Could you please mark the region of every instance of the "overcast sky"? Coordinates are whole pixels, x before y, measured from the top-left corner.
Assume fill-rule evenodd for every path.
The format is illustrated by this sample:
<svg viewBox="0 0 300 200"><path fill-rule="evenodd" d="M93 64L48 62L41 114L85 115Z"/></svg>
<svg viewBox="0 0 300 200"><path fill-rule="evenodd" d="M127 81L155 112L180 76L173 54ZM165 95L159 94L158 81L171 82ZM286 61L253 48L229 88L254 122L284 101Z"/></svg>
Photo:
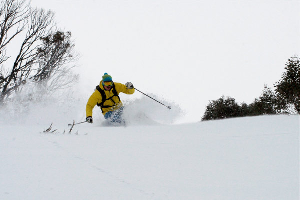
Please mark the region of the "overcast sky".
<svg viewBox="0 0 300 200"><path fill-rule="evenodd" d="M285 64L289 58L295 55L300 55L300 0L293 0L198 0L147 0L51 0L32 0L31 6L53 10L55 13L57 26L66 31L71 31L76 47L76 51L81 55L78 64L78 70L81 76L80 83L83 98L87 100L100 80L104 72L111 74L114 81L124 83L131 80L135 87L146 93L153 94L178 104L187 113L183 121L190 122L199 121L203 115L209 100L216 100L223 95L235 98L237 102L243 102L250 103L261 94L265 84L272 87L275 82L279 80L284 70ZM121 95L123 99L142 97L138 92L132 96Z"/></svg>

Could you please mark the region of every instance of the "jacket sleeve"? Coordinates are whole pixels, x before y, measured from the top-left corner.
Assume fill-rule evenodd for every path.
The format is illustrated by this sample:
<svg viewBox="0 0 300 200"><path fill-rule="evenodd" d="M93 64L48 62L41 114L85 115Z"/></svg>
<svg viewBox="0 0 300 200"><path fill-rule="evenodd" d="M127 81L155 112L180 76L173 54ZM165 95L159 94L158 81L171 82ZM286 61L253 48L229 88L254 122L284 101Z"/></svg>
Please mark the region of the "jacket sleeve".
<svg viewBox="0 0 300 200"><path fill-rule="evenodd" d="M135 91L134 87L133 89L128 89L124 84L120 83L116 83L115 86L118 93L121 92L125 93L126 94L133 94Z"/></svg>
<svg viewBox="0 0 300 200"><path fill-rule="evenodd" d="M102 98L100 92L99 92L96 90L90 97L86 105L86 117L91 116L92 116L92 111L94 107L97 103L97 102L101 102L102 100Z"/></svg>

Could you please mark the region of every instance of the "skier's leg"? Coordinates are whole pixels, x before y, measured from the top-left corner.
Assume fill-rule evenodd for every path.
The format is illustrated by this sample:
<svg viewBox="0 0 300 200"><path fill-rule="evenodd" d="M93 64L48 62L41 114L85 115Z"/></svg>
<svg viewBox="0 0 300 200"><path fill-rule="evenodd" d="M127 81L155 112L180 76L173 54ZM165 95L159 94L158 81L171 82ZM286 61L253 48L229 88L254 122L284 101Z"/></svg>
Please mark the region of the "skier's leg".
<svg viewBox="0 0 300 200"><path fill-rule="evenodd" d="M121 124L125 123L124 119L122 117L123 111L123 107L122 107L117 110L113 112L112 117L112 122L116 123Z"/></svg>

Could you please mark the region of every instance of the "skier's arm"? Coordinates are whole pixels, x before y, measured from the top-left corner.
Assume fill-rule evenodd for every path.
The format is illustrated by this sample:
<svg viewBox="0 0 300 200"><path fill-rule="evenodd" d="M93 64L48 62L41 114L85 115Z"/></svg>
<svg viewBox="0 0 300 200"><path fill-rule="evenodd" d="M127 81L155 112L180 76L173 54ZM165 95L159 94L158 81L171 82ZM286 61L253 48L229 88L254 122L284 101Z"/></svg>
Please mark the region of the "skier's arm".
<svg viewBox="0 0 300 200"><path fill-rule="evenodd" d="M96 91L90 96L90 97L86 105L86 117L87 117L91 116L92 118L92 111L94 107L97 103L97 102L101 102L102 97L101 96L100 92Z"/></svg>
<svg viewBox="0 0 300 200"><path fill-rule="evenodd" d="M134 88L130 89L125 86L124 84L120 83L115 83L116 90L119 92L122 92L126 94L132 94L136 91L135 90Z"/></svg>

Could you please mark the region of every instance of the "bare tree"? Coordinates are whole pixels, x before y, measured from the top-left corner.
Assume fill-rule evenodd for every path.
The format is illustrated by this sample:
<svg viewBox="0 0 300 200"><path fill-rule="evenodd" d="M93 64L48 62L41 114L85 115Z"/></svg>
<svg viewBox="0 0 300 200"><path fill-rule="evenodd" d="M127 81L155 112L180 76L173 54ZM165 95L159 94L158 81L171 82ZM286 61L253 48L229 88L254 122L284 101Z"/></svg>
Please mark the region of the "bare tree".
<svg viewBox="0 0 300 200"><path fill-rule="evenodd" d="M71 36L70 32L65 33L60 31L58 31L53 34L49 34L48 36L41 38L43 45L37 49L38 57L38 62L39 66L37 72L33 77L35 81L41 81L45 80L62 67L62 65L69 62L72 57L73 57L72 52L74 45L70 40Z"/></svg>
<svg viewBox="0 0 300 200"><path fill-rule="evenodd" d="M29 16L29 10L27 6L25 5L25 1L18 2L14 0L5 0L1 2L0 13L0 67L1 65L0 74L0 90L2 91L5 83L7 82L7 77L2 64L6 61L7 61L8 57L6 55L6 48L9 43L13 39L23 31L28 22L27 20ZM0 96L2 97L2 93Z"/></svg>
<svg viewBox="0 0 300 200"><path fill-rule="evenodd" d="M48 89L53 91L64 88L68 86L77 79L77 76L72 74L71 70L73 66L67 65L71 62L77 57L73 51L74 46L75 46L71 40L71 32L66 32L66 33L59 31L54 32L54 33L42 38L41 39L43 43L37 50L38 55L37 57L38 67L35 74L31 78L35 81L44 84Z"/></svg>
<svg viewBox="0 0 300 200"><path fill-rule="evenodd" d="M0 102L3 102L3 100L19 89L22 84L25 84L28 79L30 79L36 82L44 82L48 80L53 76L59 77L71 71L64 65L73 59L71 51L72 52L74 45L70 40L71 34L70 32L65 33L58 31L52 31L56 28L53 22L54 14L50 11L46 11L42 9L32 9L29 5L25 4L25 0L20 1L16 0L3 0L0 10L0 68ZM8 58L4 53L9 43L19 35L18 38L23 37L21 44L11 68L6 71L3 69L3 65ZM59 76L59 72L63 72Z"/></svg>
<svg viewBox="0 0 300 200"><path fill-rule="evenodd" d="M13 91L14 91L23 83L24 83L30 74L32 67L35 63L37 55L38 42L40 42L40 38L46 33L52 21L53 15L50 11L46 13L44 10L40 10L34 9L35 10L30 10L30 14L29 21L27 24L28 28L24 39L21 45L18 55L17 55L12 68L10 72L4 79L5 80L3 84L1 94L2 98L9 95Z"/></svg>
<svg viewBox="0 0 300 200"><path fill-rule="evenodd" d="M28 22L29 12L29 7L26 5L24 0L19 2L14 0L5 0L1 2L0 13L0 52L1 56L0 59L0 64L1 64L8 59L5 55L5 53L6 47L12 39L13 39L23 31Z"/></svg>

